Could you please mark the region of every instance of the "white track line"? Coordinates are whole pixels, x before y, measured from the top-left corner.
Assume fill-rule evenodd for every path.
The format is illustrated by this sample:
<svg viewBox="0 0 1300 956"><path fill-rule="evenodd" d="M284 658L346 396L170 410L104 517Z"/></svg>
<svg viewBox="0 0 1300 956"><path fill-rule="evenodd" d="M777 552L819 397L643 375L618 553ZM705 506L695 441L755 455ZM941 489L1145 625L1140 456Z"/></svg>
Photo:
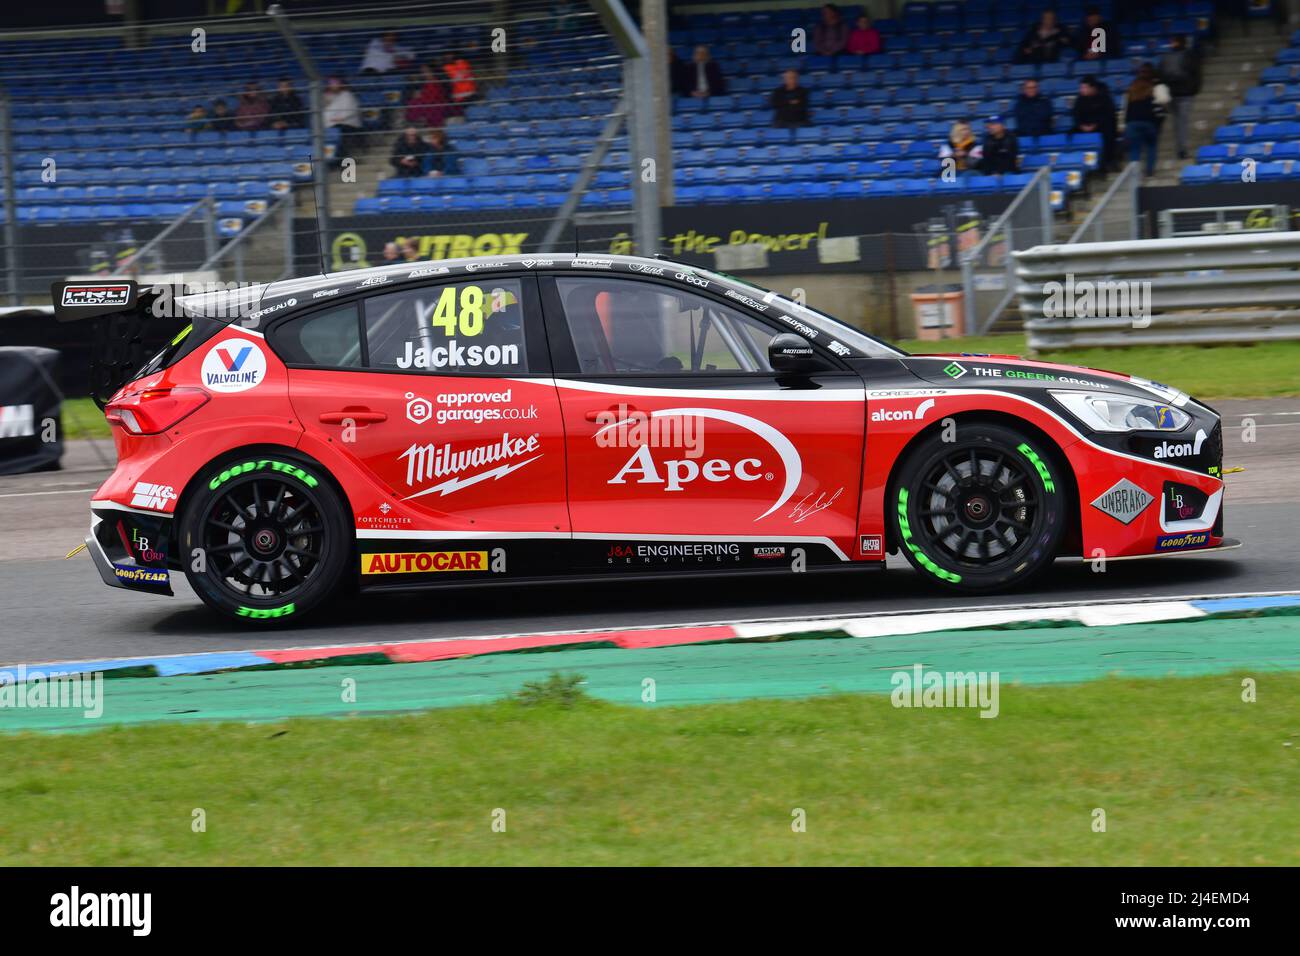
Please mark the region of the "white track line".
<svg viewBox="0 0 1300 956"><path fill-rule="evenodd" d="M37 496L43 496L69 494L82 494L93 493L98 489L94 487L82 488L50 491L12 493L0 494L0 498L15 498Z"/></svg>

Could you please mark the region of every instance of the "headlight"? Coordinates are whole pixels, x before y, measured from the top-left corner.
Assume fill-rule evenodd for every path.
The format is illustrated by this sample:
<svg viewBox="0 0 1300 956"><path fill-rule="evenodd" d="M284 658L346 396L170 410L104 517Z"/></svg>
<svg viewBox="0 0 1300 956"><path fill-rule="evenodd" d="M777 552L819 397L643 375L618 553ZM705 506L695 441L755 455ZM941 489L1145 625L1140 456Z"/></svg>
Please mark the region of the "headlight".
<svg viewBox="0 0 1300 956"><path fill-rule="evenodd" d="M1053 391L1052 396L1080 421L1096 431L1111 432L1152 431L1179 431L1191 422L1190 416L1183 410L1162 402L1134 397L1098 393Z"/></svg>

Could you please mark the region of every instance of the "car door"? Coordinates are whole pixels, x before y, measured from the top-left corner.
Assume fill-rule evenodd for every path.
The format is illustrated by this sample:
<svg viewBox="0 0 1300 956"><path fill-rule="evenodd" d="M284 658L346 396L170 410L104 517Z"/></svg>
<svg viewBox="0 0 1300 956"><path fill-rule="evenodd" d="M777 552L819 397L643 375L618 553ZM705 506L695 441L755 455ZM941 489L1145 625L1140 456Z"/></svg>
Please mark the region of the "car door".
<svg viewBox="0 0 1300 956"><path fill-rule="evenodd" d="M293 320L273 333L274 344L289 366L290 394L305 427L354 462L372 493L350 491L360 530L406 537L529 537L568 537L562 414L551 378L534 277L493 274L374 294ZM341 351L335 343L351 340L354 327L356 345Z"/></svg>
<svg viewBox="0 0 1300 956"><path fill-rule="evenodd" d="M583 564L662 570L779 565L779 561L848 561L852 555L861 477L864 425L863 382L857 374L826 355L825 371L799 380L775 375L767 362L767 343L788 328L735 306L704 289L624 276L568 274L540 278L568 450L568 497L575 542L590 541Z"/></svg>

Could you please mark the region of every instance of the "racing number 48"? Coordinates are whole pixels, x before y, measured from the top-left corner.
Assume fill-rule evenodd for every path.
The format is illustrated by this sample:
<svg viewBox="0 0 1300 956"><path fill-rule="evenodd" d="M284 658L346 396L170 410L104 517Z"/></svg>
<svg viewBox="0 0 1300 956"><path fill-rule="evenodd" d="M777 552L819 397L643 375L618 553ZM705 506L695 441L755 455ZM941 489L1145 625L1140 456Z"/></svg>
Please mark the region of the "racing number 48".
<svg viewBox="0 0 1300 956"><path fill-rule="evenodd" d="M456 306L456 288L451 286L444 287L429 323L434 327L442 328L448 337L458 334L468 337L476 336L482 332L484 321L484 294L482 288L475 285L468 285L460 288L459 311Z"/></svg>

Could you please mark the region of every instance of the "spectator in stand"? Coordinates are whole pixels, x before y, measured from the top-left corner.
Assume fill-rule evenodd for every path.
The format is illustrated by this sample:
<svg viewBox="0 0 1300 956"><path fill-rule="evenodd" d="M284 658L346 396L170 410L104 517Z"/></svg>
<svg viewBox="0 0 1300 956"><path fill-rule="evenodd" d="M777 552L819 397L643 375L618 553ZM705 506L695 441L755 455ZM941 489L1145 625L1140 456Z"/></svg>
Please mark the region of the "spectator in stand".
<svg viewBox="0 0 1300 956"><path fill-rule="evenodd" d="M954 123L950 129L947 142L941 147L939 155L941 159L953 159L956 172L968 171L979 160L981 153L970 124L964 120Z"/></svg>
<svg viewBox="0 0 1300 956"><path fill-rule="evenodd" d="M1073 105L1073 132L1095 132L1101 134L1103 142L1101 165L1103 169L1110 169L1114 160L1117 137L1116 107L1107 87L1094 75L1086 75L1081 80L1078 94Z"/></svg>
<svg viewBox="0 0 1300 956"><path fill-rule="evenodd" d="M871 20L868 16L864 15L857 18L855 29L850 33L846 47L846 52L853 55L869 56L883 52L883 43L880 33L872 24Z"/></svg>
<svg viewBox="0 0 1300 956"><path fill-rule="evenodd" d="M214 102L211 120L209 125L212 130L220 132L226 132L235 129L235 118L224 100L219 99Z"/></svg>
<svg viewBox="0 0 1300 956"><path fill-rule="evenodd" d="M350 154L356 135L362 131L363 123L359 103L354 93L349 89L341 78L333 76L328 79L323 96L323 122L327 130L337 128L340 134L339 154L345 156Z"/></svg>
<svg viewBox="0 0 1300 956"><path fill-rule="evenodd" d="M800 85L798 70L788 68L783 74L783 84L771 94L770 103L774 113L773 126L780 128L793 128L811 124L808 100L808 91Z"/></svg>
<svg viewBox="0 0 1300 956"><path fill-rule="evenodd" d="M382 256L384 265L391 265L402 261L400 248L396 242L387 242L384 246Z"/></svg>
<svg viewBox="0 0 1300 956"><path fill-rule="evenodd" d="M430 133L428 160L426 168L429 176L437 177L447 175L457 175L460 171L459 159L455 150L447 140L444 130L440 129L432 129Z"/></svg>
<svg viewBox="0 0 1300 956"><path fill-rule="evenodd" d="M302 101L288 77L279 79L277 91L270 99L270 117L269 127L273 129L296 129L305 126L306 112Z"/></svg>
<svg viewBox="0 0 1300 956"><path fill-rule="evenodd" d="M1072 45L1068 31L1059 24L1054 10L1046 10L1042 14L1038 24L1030 28L1022 39L1017 51L1016 62L1022 64L1054 63L1058 60L1062 51Z"/></svg>
<svg viewBox="0 0 1300 956"><path fill-rule="evenodd" d="M402 258L407 262L415 262L420 260L419 250L414 239L407 237L400 240L400 249Z"/></svg>
<svg viewBox="0 0 1300 956"><path fill-rule="evenodd" d="M712 59L707 46L701 45L694 48L692 62L688 68L690 83L689 96L703 98L726 94L726 84L718 63Z"/></svg>
<svg viewBox="0 0 1300 956"><path fill-rule="evenodd" d="M360 70L361 74L385 74L403 69L415 58L411 50L399 46L396 32L390 31L371 40L367 47Z"/></svg>
<svg viewBox="0 0 1300 956"><path fill-rule="evenodd" d="M422 64L419 73L421 84L408 101L406 112L406 122L419 128L432 129L440 128L445 124L448 111L448 96L446 86L438 72L429 64Z"/></svg>
<svg viewBox="0 0 1300 956"><path fill-rule="evenodd" d="M836 5L826 3L821 9L821 22L814 28L813 43L813 52L819 56L834 57L844 52L849 38L849 29Z"/></svg>
<svg viewBox="0 0 1300 956"><path fill-rule="evenodd" d="M1017 136L1040 136L1050 134L1052 130L1053 109L1050 99L1040 94L1038 81L1034 79L1026 79L1022 85L1022 90L1017 99L1014 110Z"/></svg>
<svg viewBox="0 0 1300 956"><path fill-rule="evenodd" d="M1144 169L1147 177L1155 173L1160 124L1164 115L1156 97L1157 78L1151 64L1144 64L1127 90L1125 96L1125 140L1127 144L1130 162L1138 162L1145 153Z"/></svg>
<svg viewBox="0 0 1300 956"><path fill-rule="evenodd" d="M187 118L186 131L190 133L195 133L212 129L208 109L201 104L197 104L193 108Z"/></svg>
<svg viewBox="0 0 1300 956"><path fill-rule="evenodd" d="M1016 136L1007 129L1002 116L998 115L989 118L985 123L986 131L978 164L979 171L986 175L1014 173L1018 170L1019 149Z"/></svg>
<svg viewBox="0 0 1300 956"><path fill-rule="evenodd" d="M261 129L266 126L270 110L268 100L257 87L255 82L249 81L240 97L239 102L235 115L235 127L240 130L251 131Z"/></svg>
<svg viewBox="0 0 1300 956"><path fill-rule="evenodd" d="M1076 39L1076 47L1079 59L1089 61L1100 60L1123 55L1122 42L1118 30L1108 21L1104 19L1098 7L1091 6L1086 8L1084 22Z"/></svg>
<svg viewBox="0 0 1300 956"><path fill-rule="evenodd" d="M396 177L405 178L415 178L424 175L430 151L429 145L420 137L419 132L414 126L408 126L398 137L393 146L390 157L390 165L394 167Z"/></svg>
<svg viewBox="0 0 1300 956"><path fill-rule="evenodd" d="M477 85L471 64L465 57L454 54L448 54L443 61L442 69L450 86L451 102L457 109L455 116L463 113L463 108L478 97Z"/></svg>
<svg viewBox="0 0 1300 956"><path fill-rule="evenodd" d="M1201 85L1201 73L1198 53L1188 47L1187 37L1175 36L1171 41L1171 49L1161 56L1158 67L1159 76L1168 87L1172 97L1168 109L1173 115L1178 157L1185 160L1188 156L1188 124L1194 96L1199 92Z"/></svg>

